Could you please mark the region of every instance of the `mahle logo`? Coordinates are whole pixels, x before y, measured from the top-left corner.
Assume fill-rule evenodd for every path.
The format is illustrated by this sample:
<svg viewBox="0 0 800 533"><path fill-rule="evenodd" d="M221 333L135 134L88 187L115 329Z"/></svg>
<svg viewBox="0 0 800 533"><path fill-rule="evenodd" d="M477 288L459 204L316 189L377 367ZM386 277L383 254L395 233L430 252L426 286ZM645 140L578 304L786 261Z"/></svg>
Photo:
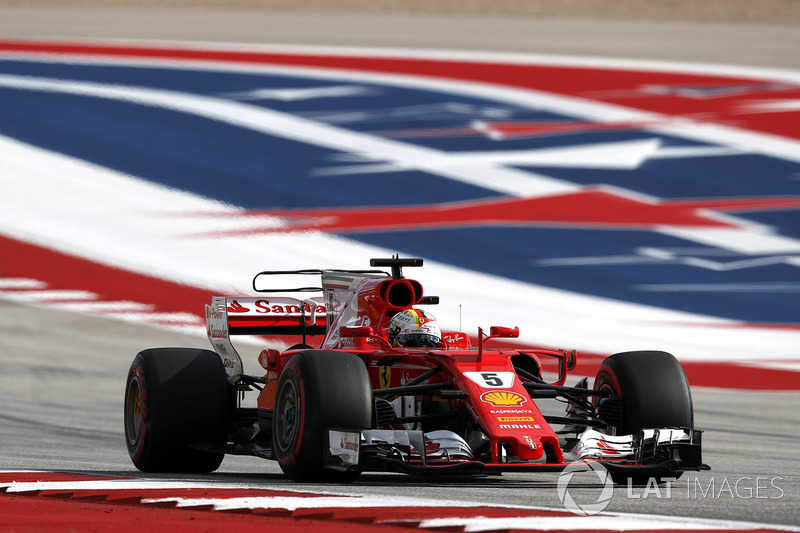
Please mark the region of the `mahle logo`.
<svg viewBox="0 0 800 533"><path fill-rule="evenodd" d="M589 516L602 512L609 504L613 495L613 480L605 468L599 462L589 462L578 461L569 464L560 474L557 484L558 496L565 508L576 515ZM595 499L593 490L582 489L579 493L575 488L577 481L570 491L570 485L576 473L586 473L591 471L590 478L596 476L603 485L600 494ZM584 478L580 483L582 485L587 482Z"/></svg>

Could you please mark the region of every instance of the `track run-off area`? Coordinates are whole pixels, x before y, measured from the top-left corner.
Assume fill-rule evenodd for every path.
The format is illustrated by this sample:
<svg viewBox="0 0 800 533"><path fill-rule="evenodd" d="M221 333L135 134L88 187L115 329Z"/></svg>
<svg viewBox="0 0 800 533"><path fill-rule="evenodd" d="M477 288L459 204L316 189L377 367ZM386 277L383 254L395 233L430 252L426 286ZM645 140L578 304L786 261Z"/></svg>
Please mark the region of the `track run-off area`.
<svg viewBox="0 0 800 533"><path fill-rule="evenodd" d="M144 524L157 521L159 529L170 530L198 529L256 531L266 527L282 531L345 531L356 526L363 531L398 532L414 529L441 531L500 531L519 530L596 531L780 531L763 524L662 516L609 513L585 515L549 508L495 505L442 499L433 501L415 497L375 496L318 491L266 488L260 484L236 484L123 479L67 473L0 472L0 488L5 490L0 505L16 514L17 530L58 531L69 525L77 531L90 529L124 531L140 531Z"/></svg>
<svg viewBox="0 0 800 533"><path fill-rule="evenodd" d="M793 456L800 419L800 276L800 73L789 70L528 55L316 47L117 42L0 40L0 246L0 423L0 526L13 531L140 527L149 521L176 528L376 529L521 530L738 530L800 526L800 464ZM370 258L395 254L424 257L427 265L414 277L443 302L433 311L444 327L476 334L478 326L519 326L525 344L578 350L576 377L592 376L605 354L636 349L663 349L677 355L693 388L697 427L704 429L704 458L713 471L684 476L669 488L618 487L603 514L582 517L565 510L554 475L430 480L369 473L353 486L301 486L282 479L276 466L248 458L228 458L213 476L143 477L127 460L122 432L122 395L126 368L139 348L173 345L205 347L202 307L215 294L248 295L253 274L263 269L366 268ZM253 374L257 351L276 342L260 338L242 351ZM591 481L576 488L574 496L590 500L600 493Z"/></svg>

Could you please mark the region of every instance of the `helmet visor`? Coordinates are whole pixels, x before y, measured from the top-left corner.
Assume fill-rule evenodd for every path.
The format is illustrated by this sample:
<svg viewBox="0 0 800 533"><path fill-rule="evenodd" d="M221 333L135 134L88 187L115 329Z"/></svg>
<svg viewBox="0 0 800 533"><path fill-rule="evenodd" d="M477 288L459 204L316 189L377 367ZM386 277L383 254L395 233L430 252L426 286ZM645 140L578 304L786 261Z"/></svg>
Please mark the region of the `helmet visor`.
<svg viewBox="0 0 800 533"><path fill-rule="evenodd" d="M399 345L405 347L438 347L440 342L439 337L428 333L401 333L397 336L396 343Z"/></svg>

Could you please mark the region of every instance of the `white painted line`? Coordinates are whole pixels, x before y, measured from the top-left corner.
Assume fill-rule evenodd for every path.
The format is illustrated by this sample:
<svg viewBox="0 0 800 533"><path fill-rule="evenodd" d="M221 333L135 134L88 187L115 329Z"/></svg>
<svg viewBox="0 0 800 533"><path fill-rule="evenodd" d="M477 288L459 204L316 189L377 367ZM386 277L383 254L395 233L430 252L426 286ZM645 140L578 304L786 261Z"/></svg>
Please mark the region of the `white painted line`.
<svg viewBox="0 0 800 533"><path fill-rule="evenodd" d="M427 528L463 527L465 532L474 532L500 530L577 530L596 531L600 530L617 531L632 531L685 530L689 531L726 529L739 530L751 529L749 525L733 525L729 523L722 527L717 523L702 524L691 520L679 521L664 520L663 517L594 515L595 516L557 516L509 517L441 518L423 520L418 527ZM395 523L393 520L379 523Z"/></svg>
<svg viewBox="0 0 800 533"><path fill-rule="evenodd" d="M40 290L38 291L32 291L0 292L0 298L21 302L47 302L89 300L96 300L97 294L88 291L78 290Z"/></svg>
<svg viewBox="0 0 800 533"><path fill-rule="evenodd" d="M155 309L155 305L129 301L98 301L94 302L79 302L57 303L50 307L60 310L96 314L101 314L127 312L147 312Z"/></svg>
<svg viewBox="0 0 800 533"><path fill-rule="evenodd" d="M46 283L38 280L26 278L0 278L0 290L20 290L43 289L47 287Z"/></svg>
<svg viewBox="0 0 800 533"><path fill-rule="evenodd" d="M521 197L543 196L580 190L579 186L568 182L479 160L460 161L446 152L391 140L313 121L294 115L239 102L201 95L154 89L145 87L123 86L58 79L5 75L0 75L0 86L26 90L72 94L122 101L172 110L215 120L269 135L349 153L359 154L371 160L391 162L404 167L424 171L505 194ZM638 155L641 149L638 144L634 148Z"/></svg>
<svg viewBox="0 0 800 533"><path fill-rule="evenodd" d="M177 312L173 313L161 312L156 313L117 313L113 316L118 319L133 322L145 322L163 324L185 324L192 325L205 323L202 317L189 313Z"/></svg>

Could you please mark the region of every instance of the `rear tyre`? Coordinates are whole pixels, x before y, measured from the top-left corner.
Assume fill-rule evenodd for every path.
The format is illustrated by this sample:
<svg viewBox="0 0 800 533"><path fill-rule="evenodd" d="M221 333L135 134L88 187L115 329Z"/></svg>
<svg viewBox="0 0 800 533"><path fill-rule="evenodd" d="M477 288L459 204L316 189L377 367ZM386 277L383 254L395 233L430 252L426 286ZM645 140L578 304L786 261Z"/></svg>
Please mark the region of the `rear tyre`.
<svg viewBox="0 0 800 533"><path fill-rule="evenodd" d="M282 372L278 384L273 419L273 450L283 472L292 480L300 482L318 481L347 483L355 480L361 472L355 470L339 471L323 468L327 440L326 433L329 428L362 429L371 427L372 411L372 392L370 379L365 365L359 357L350 353L316 350L309 350L295 354Z"/></svg>
<svg viewBox="0 0 800 533"><path fill-rule="evenodd" d="M693 406L690 388L682 367L675 357L667 352L657 351L634 351L615 354L605 359L599 370L593 388L608 391L610 395L622 398L622 412L621 421L606 429L618 435L625 435L637 433L643 429L675 427L693 428ZM649 478L612 473L612 478L618 483L632 482L637 485L646 482ZM680 476L679 472L671 475L676 478Z"/></svg>
<svg viewBox="0 0 800 533"><path fill-rule="evenodd" d="M145 472L199 473L214 472L220 465L224 455L191 447L196 443L223 443L232 408L232 394L221 359L216 353L207 350L184 348L160 348L141 351L135 358L128 373L124 406L124 421L126 441L129 454L136 468Z"/></svg>

